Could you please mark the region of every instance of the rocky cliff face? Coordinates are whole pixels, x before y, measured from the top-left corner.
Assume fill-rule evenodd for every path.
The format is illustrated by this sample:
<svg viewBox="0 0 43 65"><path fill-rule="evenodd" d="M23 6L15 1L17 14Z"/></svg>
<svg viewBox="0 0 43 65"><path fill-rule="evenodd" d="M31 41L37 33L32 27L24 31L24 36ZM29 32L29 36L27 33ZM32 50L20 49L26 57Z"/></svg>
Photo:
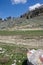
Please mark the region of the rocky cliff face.
<svg viewBox="0 0 43 65"><path fill-rule="evenodd" d="M35 9L28 12L23 15L20 16L20 18L26 18L27 19L32 18L38 16L43 15L43 5L39 6L41 7L35 8Z"/></svg>

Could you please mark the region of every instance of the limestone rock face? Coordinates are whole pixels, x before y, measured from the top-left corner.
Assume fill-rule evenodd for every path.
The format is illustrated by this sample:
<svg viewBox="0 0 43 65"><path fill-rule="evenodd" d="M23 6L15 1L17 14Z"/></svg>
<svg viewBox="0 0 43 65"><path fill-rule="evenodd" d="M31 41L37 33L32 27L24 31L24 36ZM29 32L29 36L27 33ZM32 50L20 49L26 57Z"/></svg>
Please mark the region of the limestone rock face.
<svg viewBox="0 0 43 65"><path fill-rule="evenodd" d="M29 62L30 62L34 65L43 65L43 50L41 49L36 50L32 49L31 51L30 49L27 53L27 57Z"/></svg>

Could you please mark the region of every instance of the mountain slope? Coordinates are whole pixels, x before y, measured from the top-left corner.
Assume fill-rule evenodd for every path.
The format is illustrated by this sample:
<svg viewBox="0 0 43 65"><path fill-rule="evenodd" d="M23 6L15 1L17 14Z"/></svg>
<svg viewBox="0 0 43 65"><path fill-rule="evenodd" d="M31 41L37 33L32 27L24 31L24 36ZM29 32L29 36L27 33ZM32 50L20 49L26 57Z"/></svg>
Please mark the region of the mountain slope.
<svg viewBox="0 0 43 65"><path fill-rule="evenodd" d="M42 15L43 15L43 5L39 6L41 7L36 7L36 8L31 10L20 16L22 18L26 18L27 19L35 17Z"/></svg>
<svg viewBox="0 0 43 65"><path fill-rule="evenodd" d="M7 17L7 18L3 20L0 18L0 30L29 30L34 29L38 30L36 29L43 30L43 5L38 8L34 8L36 9L28 12L27 12L23 15L22 15L18 18Z"/></svg>

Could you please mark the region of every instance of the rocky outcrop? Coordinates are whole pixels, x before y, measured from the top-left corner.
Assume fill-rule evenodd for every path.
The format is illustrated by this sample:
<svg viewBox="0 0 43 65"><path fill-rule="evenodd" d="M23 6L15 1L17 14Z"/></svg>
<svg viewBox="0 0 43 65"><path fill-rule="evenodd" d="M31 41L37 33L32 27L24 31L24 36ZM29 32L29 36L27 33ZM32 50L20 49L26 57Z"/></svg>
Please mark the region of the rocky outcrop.
<svg viewBox="0 0 43 65"><path fill-rule="evenodd" d="M27 19L32 18L38 16L43 15L43 6L42 4L39 8L35 8L35 10L30 11L25 13L25 14L20 16L20 18L26 18Z"/></svg>
<svg viewBox="0 0 43 65"><path fill-rule="evenodd" d="M43 65L43 50L41 49L36 50L32 49L34 50L29 50L27 53L28 62L30 62L34 65ZM29 63L27 64L29 65Z"/></svg>

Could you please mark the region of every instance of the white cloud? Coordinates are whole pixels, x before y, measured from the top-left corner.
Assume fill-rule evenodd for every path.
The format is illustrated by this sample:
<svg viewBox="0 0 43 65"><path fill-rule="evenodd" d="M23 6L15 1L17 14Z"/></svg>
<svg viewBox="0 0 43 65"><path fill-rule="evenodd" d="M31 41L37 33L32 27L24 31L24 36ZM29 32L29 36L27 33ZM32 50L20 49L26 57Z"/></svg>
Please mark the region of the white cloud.
<svg viewBox="0 0 43 65"><path fill-rule="evenodd" d="M28 1L26 0L11 0L12 4L17 4L21 3L24 4Z"/></svg>
<svg viewBox="0 0 43 65"><path fill-rule="evenodd" d="M34 5L29 7L30 12L31 11L36 9L34 8L37 8L41 6L43 4L38 3Z"/></svg>

